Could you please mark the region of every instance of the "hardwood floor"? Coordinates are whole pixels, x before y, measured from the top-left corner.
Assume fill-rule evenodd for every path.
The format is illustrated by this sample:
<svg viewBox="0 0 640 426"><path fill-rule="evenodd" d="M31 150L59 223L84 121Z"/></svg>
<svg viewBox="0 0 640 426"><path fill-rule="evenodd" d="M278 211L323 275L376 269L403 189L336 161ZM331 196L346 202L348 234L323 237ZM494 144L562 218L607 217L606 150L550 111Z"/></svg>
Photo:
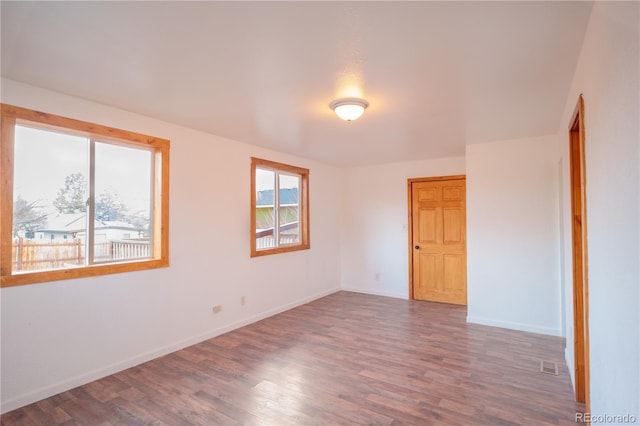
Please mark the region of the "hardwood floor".
<svg viewBox="0 0 640 426"><path fill-rule="evenodd" d="M465 307L344 292L339 292L251 325L2 415L2 425L126 425L149 424L184 425L356 425L565 425L574 423L575 413L584 410L583 405L574 402L568 373L563 360L564 341L560 338L467 324ZM557 376L540 373L540 359L557 362L561 373Z"/></svg>

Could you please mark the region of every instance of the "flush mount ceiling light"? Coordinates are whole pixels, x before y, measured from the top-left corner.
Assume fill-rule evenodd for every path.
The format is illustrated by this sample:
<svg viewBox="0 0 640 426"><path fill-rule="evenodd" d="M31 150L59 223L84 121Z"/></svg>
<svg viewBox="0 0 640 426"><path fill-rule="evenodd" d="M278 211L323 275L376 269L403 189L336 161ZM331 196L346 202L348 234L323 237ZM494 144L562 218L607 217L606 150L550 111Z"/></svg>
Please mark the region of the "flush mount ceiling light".
<svg viewBox="0 0 640 426"><path fill-rule="evenodd" d="M338 99L330 103L330 108L335 111L336 115L343 120L348 121L352 121L358 119L364 112L364 111L369 105L367 101L363 99L353 98L344 98Z"/></svg>

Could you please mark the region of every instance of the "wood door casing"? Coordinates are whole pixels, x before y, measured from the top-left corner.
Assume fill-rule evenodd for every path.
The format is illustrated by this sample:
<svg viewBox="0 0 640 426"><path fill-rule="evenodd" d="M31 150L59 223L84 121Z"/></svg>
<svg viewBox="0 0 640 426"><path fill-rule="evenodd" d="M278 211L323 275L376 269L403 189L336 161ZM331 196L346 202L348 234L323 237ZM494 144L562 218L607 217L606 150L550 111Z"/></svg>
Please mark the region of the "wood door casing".
<svg viewBox="0 0 640 426"><path fill-rule="evenodd" d="M466 181L464 176L449 177L422 179L413 179L409 181L410 215L410 296L415 299L467 305L466 276Z"/></svg>
<svg viewBox="0 0 640 426"><path fill-rule="evenodd" d="M574 377L576 401L585 403L585 411L590 413L590 375L588 305L588 269L586 217L587 212L586 203L585 145L584 114L584 99L580 94L569 128L569 153L572 225L573 304L574 324Z"/></svg>

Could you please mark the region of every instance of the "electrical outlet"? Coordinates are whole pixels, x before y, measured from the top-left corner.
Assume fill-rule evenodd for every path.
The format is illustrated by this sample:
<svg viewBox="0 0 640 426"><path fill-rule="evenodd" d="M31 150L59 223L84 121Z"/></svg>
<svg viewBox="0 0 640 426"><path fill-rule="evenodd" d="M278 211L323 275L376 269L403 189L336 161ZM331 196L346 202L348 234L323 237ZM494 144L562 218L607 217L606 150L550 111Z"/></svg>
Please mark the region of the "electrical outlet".
<svg viewBox="0 0 640 426"><path fill-rule="evenodd" d="M222 311L222 305L216 305L214 306L213 307L213 313L217 313L216 314Z"/></svg>
<svg viewBox="0 0 640 426"><path fill-rule="evenodd" d="M240 300L240 304L243 305L245 305L246 301L246 299L244 295L242 296L241 296Z"/></svg>

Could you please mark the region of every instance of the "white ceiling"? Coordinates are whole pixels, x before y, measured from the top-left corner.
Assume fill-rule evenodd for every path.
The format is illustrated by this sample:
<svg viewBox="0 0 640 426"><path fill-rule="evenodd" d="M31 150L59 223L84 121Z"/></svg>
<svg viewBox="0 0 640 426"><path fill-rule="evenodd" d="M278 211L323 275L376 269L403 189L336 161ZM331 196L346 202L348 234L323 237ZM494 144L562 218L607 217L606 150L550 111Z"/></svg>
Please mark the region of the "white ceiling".
<svg viewBox="0 0 640 426"><path fill-rule="evenodd" d="M2 76L245 142L276 149L340 166L349 166L463 155L465 144L557 133L592 4L588 2L100 2L1 2ZM341 122L327 106L333 99L356 94L371 102L364 116L356 122Z"/></svg>

